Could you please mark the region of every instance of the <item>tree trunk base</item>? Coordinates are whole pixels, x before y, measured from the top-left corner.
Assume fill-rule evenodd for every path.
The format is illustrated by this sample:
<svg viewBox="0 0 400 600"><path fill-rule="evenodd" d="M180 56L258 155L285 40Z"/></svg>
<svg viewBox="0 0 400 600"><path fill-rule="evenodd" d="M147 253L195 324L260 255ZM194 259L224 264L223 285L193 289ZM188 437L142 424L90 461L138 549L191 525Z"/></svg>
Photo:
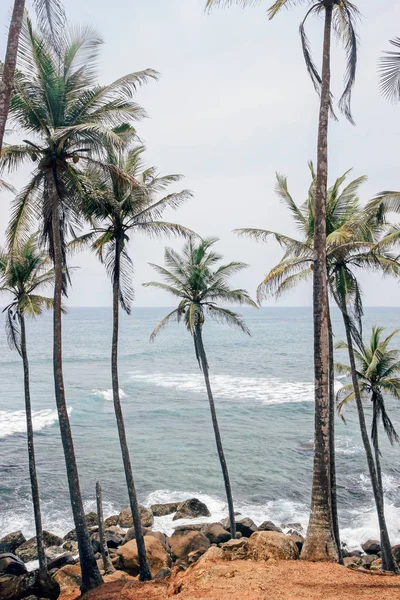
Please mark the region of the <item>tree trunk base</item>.
<svg viewBox="0 0 400 600"><path fill-rule="evenodd" d="M308 535L304 544L300 557L300 559L312 562L331 562L338 563L338 554L335 542L330 532L324 532L320 530L314 534Z"/></svg>

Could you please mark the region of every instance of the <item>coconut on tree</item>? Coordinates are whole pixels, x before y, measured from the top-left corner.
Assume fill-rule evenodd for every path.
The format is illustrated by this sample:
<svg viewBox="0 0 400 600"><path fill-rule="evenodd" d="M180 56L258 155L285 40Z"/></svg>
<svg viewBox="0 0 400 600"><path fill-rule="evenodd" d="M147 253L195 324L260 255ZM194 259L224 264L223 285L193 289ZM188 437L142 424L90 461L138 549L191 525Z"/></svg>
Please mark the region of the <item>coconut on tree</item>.
<svg viewBox="0 0 400 600"><path fill-rule="evenodd" d="M166 282L149 282L142 285L165 291L179 300L178 307L164 317L151 334L151 339L154 340L161 330L172 321L183 322L193 338L196 358L204 377L218 454L223 476L228 507L231 535L234 540L236 533L236 527L233 500L229 474L221 437L209 373L209 365L203 341L203 328L207 319L227 324L249 335L250 331L241 315L223 306L225 304L236 304L258 307L245 290L232 288L229 281L230 277L247 267L243 262L233 262L223 265L219 265L223 257L214 250L213 246L219 240L211 238L198 241L192 236L185 245L180 255L171 248L165 248L165 266L151 265Z"/></svg>

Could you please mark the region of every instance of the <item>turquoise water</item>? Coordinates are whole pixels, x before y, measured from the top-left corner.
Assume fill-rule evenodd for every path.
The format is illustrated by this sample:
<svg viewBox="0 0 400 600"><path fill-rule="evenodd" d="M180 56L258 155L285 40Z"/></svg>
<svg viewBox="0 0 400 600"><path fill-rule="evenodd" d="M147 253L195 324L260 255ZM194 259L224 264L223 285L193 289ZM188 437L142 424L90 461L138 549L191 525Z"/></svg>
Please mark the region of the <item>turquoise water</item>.
<svg viewBox="0 0 400 600"><path fill-rule="evenodd" d="M250 309L243 311L252 332L252 338L211 322L205 325L205 342L222 435L237 509L257 522L270 519L278 523L298 520L306 527L310 497L312 453L301 446L313 438L313 381L311 308L265 308L258 311ZM184 498L195 495L206 501L215 519L226 515L222 482L203 379L195 358L192 340L182 325L170 325L153 344L148 341L150 332L168 309L136 308L131 316L122 315L120 345L120 377L126 426L139 498L143 504ZM112 402L109 360L111 336L111 309L70 309L64 320L64 360L66 391L85 507L89 510L95 506L95 481L101 480L107 515L118 511L128 504ZM72 525L65 471L53 396L51 314L29 323L28 334L37 457L45 527L63 535ZM21 362L18 355L9 350L3 332L0 341L0 535L21 528L26 535L33 534L33 517L29 499ZM349 544L355 546L369 537L378 535L366 465L353 408L349 409L347 425L337 421L337 452L338 490L342 537ZM388 522L393 542L400 543L400 481L399 446L392 448L383 441L383 466ZM400 309L366 308L365 333L376 323L395 329L400 321ZM336 339L342 339L343 334L338 313L333 314ZM158 521L158 527L168 532L172 525L170 516ZM389 402L394 422L400 426L398 405Z"/></svg>

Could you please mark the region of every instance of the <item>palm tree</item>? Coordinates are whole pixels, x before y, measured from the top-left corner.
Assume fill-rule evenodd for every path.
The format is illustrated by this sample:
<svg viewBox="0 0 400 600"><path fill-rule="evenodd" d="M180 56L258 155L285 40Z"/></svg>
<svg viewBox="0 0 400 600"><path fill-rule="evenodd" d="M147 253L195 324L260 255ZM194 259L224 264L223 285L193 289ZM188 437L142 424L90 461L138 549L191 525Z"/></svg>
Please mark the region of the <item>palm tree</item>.
<svg viewBox="0 0 400 600"><path fill-rule="evenodd" d="M389 41L398 50L386 51L385 56L381 57L379 64L380 80L380 88L383 95L389 100L395 101L400 101L400 50L400 38L397 37Z"/></svg>
<svg viewBox="0 0 400 600"><path fill-rule="evenodd" d="M328 127L329 113L333 115L331 87L331 39L332 29L344 45L347 56L345 87L339 103L340 109L352 123L351 109L351 94L355 79L357 58L357 39L354 27L354 21L358 14L356 6L349 0L317 0L308 10L300 26L300 32L302 47L307 69L313 84L320 97L317 151L317 168L315 206L313 291L315 400L314 460L311 511L306 541L301 555L307 560L338 560L338 550L334 535L330 486L331 488L329 429L330 414L329 405L329 334L328 301L326 262L326 212L328 165ZM325 15L322 70L320 75L312 59L309 41L305 31L305 23L310 14ZM276 0L268 10L269 18L273 18L284 8L304 3L304 0ZM259 3L254 0L207 0L206 7L210 8L214 5L229 5L235 3L244 6Z"/></svg>
<svg viewBox="0 0 400 600"><path fill-rule="evenodd" d="M380 338L385 328L373 326L369 346L365 347L363 343L359 349L354 350L357 369L357 375L362 396L371 400L373 411L371 429L371 438L373 442L377 475L382 495L383 490L380 458L381 454L379 446L378 431L379 423L381 419L384 430L391 444L400 441L396 431L386 410L384 393L398 400L400 399L400 351L396 349L388 349L389 342L400 330L395 330L383 340ZM344 421L343 413L344 407L355 398L353 383L350 383L341 387L337 394L338 406L338 412ZM349 366L342 363L335 363L337 371L351 378L351 370ZM347 343L340 342L334 346L338 349L348 349Z"/></svg>
<svg viewBox="0 0 400 600"><path fill-rule="evenodd" d="M8 295L9 303L3 310L6 315L6 329L8 342L11 348L17 350L22 359L24 376L25 407L27 428L27 437L29 468L36 534L37 549L39 562L39 580L42 588L43 594L50 598L58 598L60 588L48 574L43 535L38 482L35 457L30 389L29 367L25 318L40 316L44 310L52 307L53 303L50 298L40 295L42 289L54 283L54 272L48 269L48 260L45 254L39 250L37 243L37 235L31 235L26 242L12 252L8 253L0 249L0 291Z"/></svg>
<svg viewBox="0 0 400 600"><path fill-rule="evenodd" d="M103 146L113 144L121 147L124 142L119 130L125 131L124 122L143 117L144 112L132 99L137 87L157 75L152 69L129 74L108 85L96 84L96 60L102 39L89 28L66 29L59 41L60 52L56 51L52 42L45 34L35 32L28 18L22 32L18 69L14 79L15 87L10 106L10 121L33 137L19 145L6 145L0 157L0 171L13 171L26 161L38 161L29 182L13 203L8 234L11 249L17 239L23 240L33 223L39 221L43 238L49 249L55 272L54 303L54 337L53 356L55 391L61 435L65 458L72 510L76 529L82 573L82 592L95 587L102 581L94 556L85 519L78 474L65 396L62 356L62 321L61 317L62 295L66 293L69 280L66 265L66 239L69 231L79 224L79 199L84 190L85 180L79 161L108 168L102 161Z"/></svg>
<svg viewBox="0 0 400 600"><path fill-rule="evenodd" d="M382 202L375 200L362 209L357 195L358 189L365 178L361 177L351 182L341 191L340 186L344 183L347 172L328 191L326 231L327 229L326 247L329 290L342 313L346 331L350 360L353 365L354 386L361 432L366 453L381 530L383 555L383 564L390 570L397 570L391 549L384 514L383 498L379 491L376 471L365 423L365 418L352 357L353 337L358 343L361 339L362 299L355 271L361 268L376 270L384 274L397 276L400 272L400 264L387 250L376 243L386 226ZM258 299L268 295L280 296L311 276L314 264L313 245L315 222L315 174L306 201L301 207L295 203L288 191L286 178L278 175L278 193L291 211L302 236L300 240L267 230L251 229L243 229L238 232L262 241L273 235L286 250L284 257L267 275L258 288ZM332 338L328 345L333 348ZM329 370L333 376L333 367ZM333 448L333 436L330 444Z"/></svg>
<svg viewBox="0 0 400 600"><path fill-rule="evenodd" d="M166 268L155 265L151 265L168 283L150 282L142 285L158 288L165 291L180 299L179 305L160 322L150 336L153 341L162 328L172 321L179 322L183 319L187 329L193 337L196 357L204 376L208 397L218 454L223 475L229 512L231 538L236 538L236 523L229 474L223 448L209 376L209 366L203 342L202 331L207 314L216 321L222 322L239 329L250 336L250 332L241 315L219 305L219 303L235 303L258 307L244 289L232 289L229 284L229 277L248 266L238 261L216 267L223 257L213 250L213 246L218 240L214 238L196 241L191 237L184 247L181 255L170 248L165 248L165 260Z"/></svg>
<svg viewBox="0 0 400 600"><path fill-rule="evenodd" d="M144 146L136 145L122 152L109 150L107 159L110 170L106 173L98 167L87 172L93 187L93 192L89 191L84 201L83 210L85 216L93 225L93 230L75 241L78 246L91 240L93 249L104 264L112 281L113 291L113 326L111 363L113 398L129 498L134 525L140 565L140 579L145 580L151 579L151 573L147 561L138 505L127 441L119 391L118 362L119 306L130 315L133 298L132 278L133 280L132 263L128 251L129 237L131 233L141 232L150 236L173 235L190 235L191 231L180 225L159 220L167 208L177 208L191 197L191 193L186 190L157 199L157 194L182 177L178 175L159 176L155 168L145 168L142 159Z"/></svg>
<svg viewBox="0 0 400 600"><path fill-rule="evenodd" d="M25 5L25 0L14 0L13 11L10 24L5 58L0 85L0 153L2 148L9 108L13 87L13 83L17 60L19 42L22 28ZM34 0L39 22L43 30L49 29L54 39L55 39L65 23L65 18L62 5L59 0Z"/></svg>

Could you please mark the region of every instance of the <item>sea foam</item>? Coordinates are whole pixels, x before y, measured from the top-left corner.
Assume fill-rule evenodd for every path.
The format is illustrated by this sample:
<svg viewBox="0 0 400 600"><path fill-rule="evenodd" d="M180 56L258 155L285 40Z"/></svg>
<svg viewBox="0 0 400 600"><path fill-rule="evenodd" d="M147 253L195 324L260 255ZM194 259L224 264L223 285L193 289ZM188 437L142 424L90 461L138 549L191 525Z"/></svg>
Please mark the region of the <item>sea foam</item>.
<svg viewBox="0 0 400 600"><path fill-rule="evenodd" d="M274 377L268 378L222 375L211 375L211 383L214 395L221 399L234 400L246 400L253 399L267 405L288 403L311 402L314 398L314 384L307 382L282 380ZM204 393L205 389L204 379L201 374L183 373L172 374L158 373L135 373L130 376L132 380L149 384L159 387L175 389L183 392ZM340 382L336 382L337 390L341 387Z"/></svg>
<svg viewBox="0 0 400 600"><path fill-rule="evenodd" d="M100 397L107 401L112 401L113 399L113 393L112 389L101 390L97 390L95 389L93 390L92 391L93 395ZM119 393L121 399L126 397L126 393L121 389L119 389Z"/></svg>
<svg viewBox="0 0 400 600"><path fill-rule="evenodd" d="M26 433L26 418L25 411L0 411L0 438L4 438L15 434ZM34 431L39 431L53 424L58 419L57 410L51 409L45 409L32 412L33 427ZM68 408L68 414L71 414L73 408Z"/></svg>

